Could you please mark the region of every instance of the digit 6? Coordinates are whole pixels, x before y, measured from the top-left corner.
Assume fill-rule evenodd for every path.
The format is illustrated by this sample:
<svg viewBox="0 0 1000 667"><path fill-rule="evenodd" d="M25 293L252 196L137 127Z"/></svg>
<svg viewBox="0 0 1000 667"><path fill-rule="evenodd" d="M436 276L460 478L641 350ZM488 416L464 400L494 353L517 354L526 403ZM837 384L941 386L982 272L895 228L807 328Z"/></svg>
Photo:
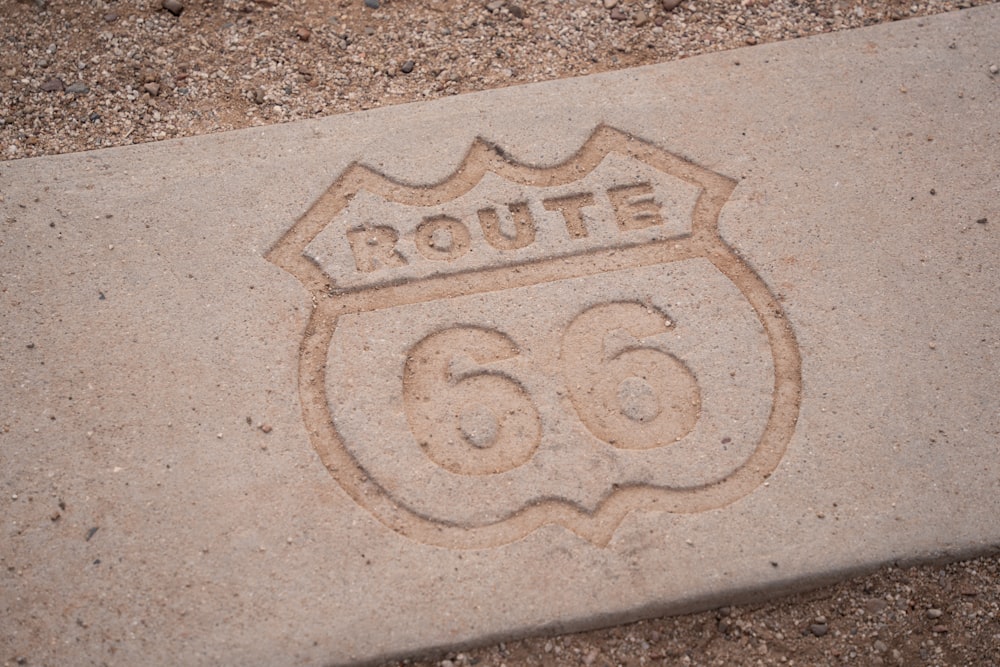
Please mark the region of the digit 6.
<svg viewBox="0 0 1000 667"><path fill-rule="evenodd" d="M636 302L614 302L594 306L578 315L564 333L561 357L570 397L580 419L596 437L616 447L626 449L648 449L676 442L693 429L700 412L700 393L696 379L689 369L673 355L656 348L632 345L618 351L608 350L609 334L620 329L639 339L666 332L671 324L666 315Z"/></svg>
<svg viewBox="0 0 1000 667"><path fill-rule="evenodd" d="M411 348L404 369L404 407L411 430L421 447L434 462L452 472L469 475L498 473L520 466L531 457L540 442L541 428L539 415L526 390L517 380L502 372L483 367L519 355L518 348L509 337L499 331L462 325L432 333Z"/></svg>

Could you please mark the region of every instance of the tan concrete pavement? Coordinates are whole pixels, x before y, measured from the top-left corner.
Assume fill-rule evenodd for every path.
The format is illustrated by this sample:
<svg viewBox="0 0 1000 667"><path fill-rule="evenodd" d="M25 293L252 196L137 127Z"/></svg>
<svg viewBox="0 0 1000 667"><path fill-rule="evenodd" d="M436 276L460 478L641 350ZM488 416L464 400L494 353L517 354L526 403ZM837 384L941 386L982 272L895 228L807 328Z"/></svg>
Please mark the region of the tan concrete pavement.
<svg viewBox="0 0 1000 667"><path fill-rule="evenodd" d="M802 587L888 562L966 555L1000 544L1000 234L1000 80L988 68L999 62L1000 6L989 7L643 68L280 126L98 152L0 163L0 366L0 504L0 660L24 656L33 664L342 664L528 633L589 627Z"/></svg>

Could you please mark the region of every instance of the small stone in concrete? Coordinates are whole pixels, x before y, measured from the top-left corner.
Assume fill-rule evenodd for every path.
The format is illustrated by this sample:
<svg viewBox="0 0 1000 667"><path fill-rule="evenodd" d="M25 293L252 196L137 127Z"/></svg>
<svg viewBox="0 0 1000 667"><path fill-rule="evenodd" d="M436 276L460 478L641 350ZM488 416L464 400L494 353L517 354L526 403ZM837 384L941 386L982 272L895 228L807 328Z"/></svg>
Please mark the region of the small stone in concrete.
<svg viewBox="0 0 1000 667"><path fill-rule="evenodd" d="M664 10L669 12L676 8L680 4L681 0L663 0L662 5Z"/></svg>
<svg viewBox="0 0 1000 667"><path fill-rule="evenodd" d="M936 619L940 618L943 614L943 610L936 608L931 608L927 610L926 614L929 619Z"/></svg>
<svg viewBox="0 0 1000 667"><path fill-rule="evenodd" d="M84 94L89 92L89 87L82 82L76 82L66 87L65 91L69 93L80 94Z"/></svg>
<svg viewBox="0 0 1000 667"><path fill-rule="evenodd" d="M160 92L160 85L155 82L150 82L143 85L143 90L152 96L158 96Z"/></svg>
<svg viewBox="0 0 1000 667"><path fill-rule="evenodd" d="M374 9L378 9L380 6L380 0L364 0L365 6Z"/></svg>
<svg viewBox="0 0 1000 667"><path fill-rule="evenodd" d="M415 64L413 60L407 60L402 64L400 69L404 74L408 74L412 72L414 68Z"/></svg>

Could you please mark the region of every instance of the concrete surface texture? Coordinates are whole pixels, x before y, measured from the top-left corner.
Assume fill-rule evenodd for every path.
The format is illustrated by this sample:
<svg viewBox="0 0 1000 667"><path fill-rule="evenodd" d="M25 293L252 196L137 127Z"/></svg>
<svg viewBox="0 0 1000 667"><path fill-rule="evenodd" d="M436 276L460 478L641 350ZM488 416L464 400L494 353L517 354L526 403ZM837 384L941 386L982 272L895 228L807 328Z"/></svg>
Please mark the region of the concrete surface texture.
<svg viewBox="0 0 1000 667"><path fill-rule="evenodd" d="M603 75L514 88L277 127L0 165L2 312L0 645L35 664L336 664L362 662L528 633L582 628L790 590L893 561L968 555L1000 542L1000 361L1000 80L993 74L1000 7L994 6Z"/></svg>

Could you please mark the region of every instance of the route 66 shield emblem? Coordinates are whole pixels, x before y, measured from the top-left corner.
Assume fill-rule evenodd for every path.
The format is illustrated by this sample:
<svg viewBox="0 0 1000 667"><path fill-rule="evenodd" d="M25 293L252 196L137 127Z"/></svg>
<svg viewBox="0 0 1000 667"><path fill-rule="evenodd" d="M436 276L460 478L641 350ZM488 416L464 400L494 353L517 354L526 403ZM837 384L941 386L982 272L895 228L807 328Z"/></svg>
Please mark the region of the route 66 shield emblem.
<svg viewBox="0 0 1000 667"><path fill-rule="evenodd" d="M449 179L436 184L404 185L360 164L351 165L276 244L267 258L299 279L313 295L314 307L299 350L299 394L312 443L328 471L351 498L388 526L414 540L454 548L488 547L519 539L545 524L558 524L598 545L606 545L626 515L633 511L698 512L726 506L756 489L776 468L795 429L800 393L800 358L794 335L778 301L757 274L718 234L718 217L736 182L635 137L601 125L573 157L560 165L539 167L518 163L497 146L478 140Z"/></svg>

